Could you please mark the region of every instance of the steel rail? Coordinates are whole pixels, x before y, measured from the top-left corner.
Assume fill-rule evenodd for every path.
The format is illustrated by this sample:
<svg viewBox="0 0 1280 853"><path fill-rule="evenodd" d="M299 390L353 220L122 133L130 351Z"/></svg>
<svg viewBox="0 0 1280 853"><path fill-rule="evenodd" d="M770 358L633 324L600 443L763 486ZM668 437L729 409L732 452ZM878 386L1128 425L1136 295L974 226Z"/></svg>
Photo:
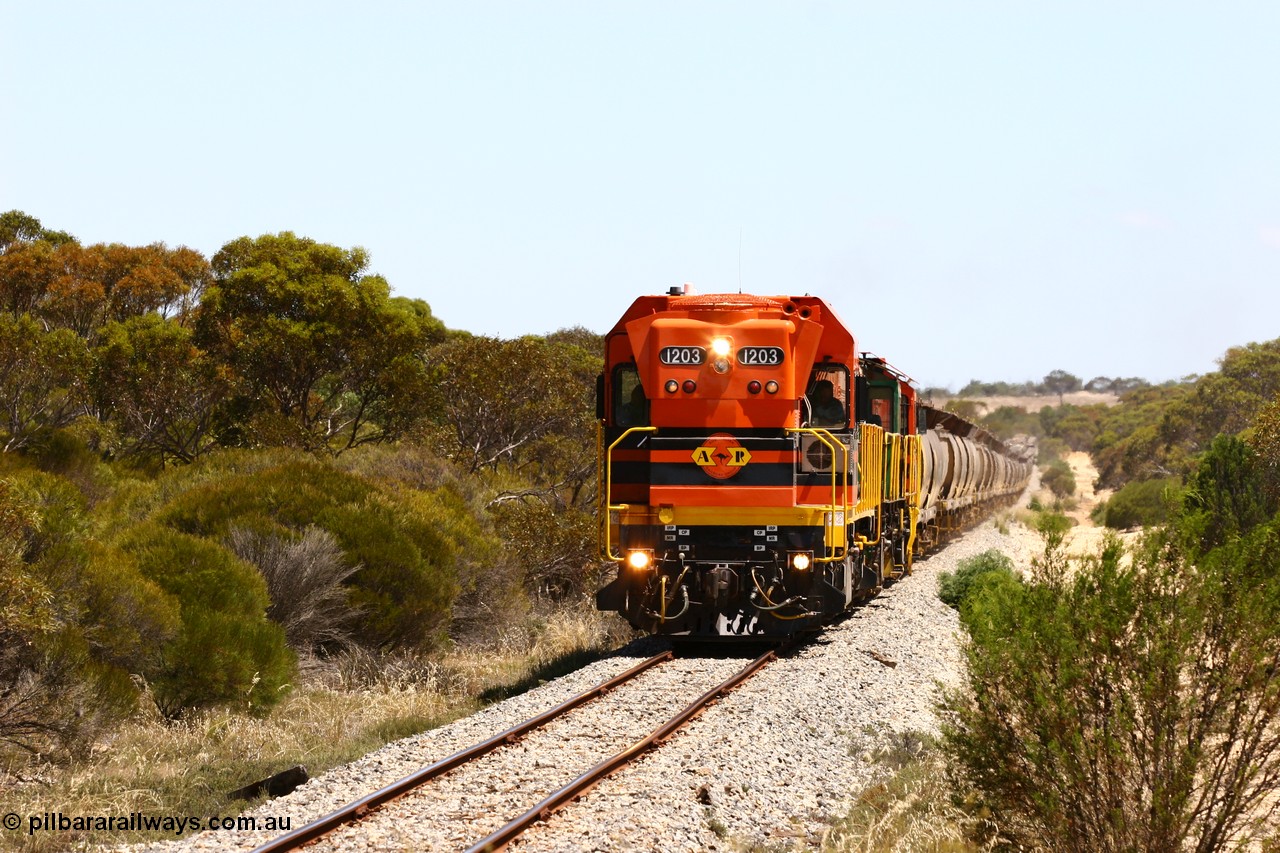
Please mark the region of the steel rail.
<svg viewBox="0 0 1280 853"><path fill-rule="evenodd" d="M673 652L665 651L543 713L536 716L483 742L462 750L353 802L298 829L269 841L254 849L253 853L278 853L295 850L333 831L343 825L360 820L373 810L448 771L488 753L501 746L513 743L525 734L634 678L652 667L673 657Z"/></svg>
<svg viewBox="0 0 1280 853"><path fill-rule="evenodd" d="M778 650L770 650L757 658L733 676L709 690L648 736L590 769L559 790L551 794L527 812L467 849L466 853L490 853L504 848L515 838L537 822L545 820L553 813L589 790L606 777L670 736L717 698L740 684L776 657Z"/></svg>

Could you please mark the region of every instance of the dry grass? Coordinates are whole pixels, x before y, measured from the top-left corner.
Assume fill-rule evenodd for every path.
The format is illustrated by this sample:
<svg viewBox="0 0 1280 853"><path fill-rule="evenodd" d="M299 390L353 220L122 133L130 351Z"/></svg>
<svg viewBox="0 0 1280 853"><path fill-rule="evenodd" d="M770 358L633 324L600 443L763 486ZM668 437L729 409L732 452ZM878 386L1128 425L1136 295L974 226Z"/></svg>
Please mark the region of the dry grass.
<svg viewBox="0 0 1280 853"><path fill-rule="evenodd" d="M966 853L985 849L969 837L967 828L973 824L973 818L952 803L942 756L932 736L910 733L894 736L890 745L880 750L873 758L889 772L884 779L861 792L846 817L833 827L823 846L824 853L906 853L910 851L932 851L936 853Z"/></svg>
<svg viewBox="0 0 1280 853"><path fill-rule="evenodd" d="M71 816L114 815L234 815L247 804L227 800L226 792L294 765L303 763L312 775L354 759L390 741L436 727L581 664L621 644L628 636L617 619L578 606L538 618L485 646L462 648L428 658L413 656L378 657L367 652L352 652L304 667L298 687L263 720L225 712L207 712L176 723L166 723L158 713L141 714L95 747L87 759L66 765L42 764L14 755L0 769L2 811L23 817L20 831L0 830L0 849L42 853L90 843L120 843L146 840L144 835L39 832L28 837L26 816L52 812Z"/></svg>

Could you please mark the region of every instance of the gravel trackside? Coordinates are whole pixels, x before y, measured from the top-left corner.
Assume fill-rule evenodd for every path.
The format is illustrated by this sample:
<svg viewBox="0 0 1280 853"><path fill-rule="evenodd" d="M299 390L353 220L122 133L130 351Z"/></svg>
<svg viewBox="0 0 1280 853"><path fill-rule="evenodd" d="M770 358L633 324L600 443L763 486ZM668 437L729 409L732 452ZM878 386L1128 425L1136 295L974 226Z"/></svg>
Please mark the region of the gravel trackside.
<svg viewBox="0 0 1280 853"><path fill-rule="evenodd" d="M995 547L1025 567L1037 550L1038 538L1014 522L1005 534L988 521L917 564L913 575L895 584L794 655L777 661L706 711L681 732L513 843L510 849L522 851L734 850L753 843L776 849L819 848L832 823L846 814L853 798L881 773L870 755L897 732L937 732L938 686L957 684L964 671L957 615L937 598L937 577L967 557ZM507 750L499 772L453 784L463 798L484 792L485 821L475 822L451 801L427 800L417 807L398 801L395 832L353 833L329 850L461 849L535 803L523 782L586 742L597 750L620 751L614 731L626 727L627 740L640 738L661 722L653 715L673 704L668 684L719 681L744 661L696 659L679 663L708 671L656 678L626 696L626 714L614 709L591 718L598 729L586 735L552 727ZM484 740L638 663L664 646L649 638L571 674L448 725L395 743L315 778L290 795L265 803L245 815L290 819L295 828L471 744ZM275 833L226 831L131 848L136 851L221 851L253 849Z"/></svg>

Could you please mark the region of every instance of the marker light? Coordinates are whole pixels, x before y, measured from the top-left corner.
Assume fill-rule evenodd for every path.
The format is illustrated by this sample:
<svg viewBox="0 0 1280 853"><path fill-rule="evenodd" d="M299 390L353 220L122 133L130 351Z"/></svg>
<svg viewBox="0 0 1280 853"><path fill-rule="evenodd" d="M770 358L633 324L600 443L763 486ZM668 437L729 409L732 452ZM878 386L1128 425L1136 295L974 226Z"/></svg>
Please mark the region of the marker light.
<svg viewBox="0 0 1280 853"><path fill-rule="evenodd" d="M750 394L759 394L762 389L761 383L757 380L751 380L748 384L747 388Z"/></svg>
<svg viewBox="0 0 1280 853"><path fill-rule="evenodd" d="M766 392L770 394L776 394L779 389L779 385L777 381L773 380L770 380L766 383L765 388Z"/></svg>
<svg viewBox="0 0 1280 853"><path fill-rule="evenodd" d="M665 389L667 393L676 393L679 389L679 383L675 379L670 379L665 384Z"/></svg>
<svg viewBox="0 0 1280 853"><path fill-rule="evenodd" d="M792 567L799 571L806 571L811 566L811 559L809 553L797 553L792 555L791 560Z"/></svg>
<svg viewBox="0 0 1280 853"><path fill-rule="evenodd" d="M650 552L636 550L630 552L627 557L627 563L633 569L638 570L642 570L650 566L651 558Z"/></svg>
<svg viewBox="0 0 1280 853"><path fill-rule="evenodd" d="M693 393L696 389L697 386L695 381L687 378L683 383L682 387L685 393Z"/></svg>
<svg viewBox="0 0 1280 853"><path fill-rule="evenodd" d="M715 337L711 343L711 349L714 354L722 358L728 356L731 350L731 342L729 338L725 337Z"/></svg>

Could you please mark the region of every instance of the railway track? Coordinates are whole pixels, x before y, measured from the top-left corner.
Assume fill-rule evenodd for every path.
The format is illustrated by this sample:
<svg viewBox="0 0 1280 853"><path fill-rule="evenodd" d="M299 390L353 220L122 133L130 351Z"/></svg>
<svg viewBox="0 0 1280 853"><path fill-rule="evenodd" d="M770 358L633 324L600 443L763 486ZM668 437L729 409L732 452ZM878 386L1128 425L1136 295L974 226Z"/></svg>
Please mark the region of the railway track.
<svg viewBox="0 0 1280 853"><path fill-rule="evenodd" d="M292 832L258 846L253 853L282 853L309 845L315 851L355 847L435 849L500 850L528 828L546 819L605 778L674 734L704 708L766 666L778 653L771 650L742 666L742 658L725 660L678 657L667 650L539 715L356 800ZM533 767L552 771L530 773L521 767L533 754ZM514 752L524 753L513 760L504 759ZM636 728L649 733L637 739Z"/></svg>

